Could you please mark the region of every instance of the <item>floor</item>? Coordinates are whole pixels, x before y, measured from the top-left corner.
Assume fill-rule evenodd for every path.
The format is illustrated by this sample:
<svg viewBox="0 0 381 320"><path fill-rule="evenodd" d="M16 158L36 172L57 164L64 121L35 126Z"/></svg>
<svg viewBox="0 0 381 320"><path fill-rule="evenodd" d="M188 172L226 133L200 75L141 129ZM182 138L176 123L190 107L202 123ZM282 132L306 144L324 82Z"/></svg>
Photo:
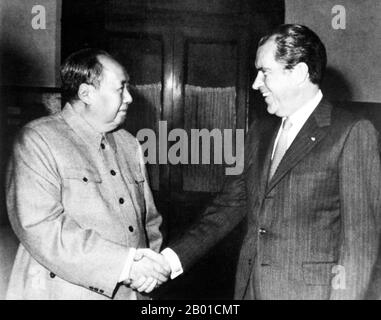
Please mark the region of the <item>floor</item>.
<svg viewBox="0 0 381 320"><path fill-rule="evenodd" d="M4 300L7 286L14 259L18 245L18 241L12 230L9 226L0 226L0 300Z"/></svg>

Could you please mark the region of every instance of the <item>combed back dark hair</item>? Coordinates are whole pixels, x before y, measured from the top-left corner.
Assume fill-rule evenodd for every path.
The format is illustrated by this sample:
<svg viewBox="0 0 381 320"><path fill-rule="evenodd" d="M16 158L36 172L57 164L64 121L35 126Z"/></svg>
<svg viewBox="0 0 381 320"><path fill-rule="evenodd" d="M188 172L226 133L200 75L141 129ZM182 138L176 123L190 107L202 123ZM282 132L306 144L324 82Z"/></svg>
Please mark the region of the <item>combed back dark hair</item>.
<svg viewBox="0 0 381 320"><path fill-rule="evenodd" d="M72 102L78 99L78 92L79 86L83 83L91 84L97 87L99 86L101 79L103 69L102 65L97 58L101 55L111 57L108 53L102 50L87 48L88 49L83 49L73 53L65 60L61 67L62 93L63 100L66 101Z"/></svg>
<svg viewBox="0 0 381 320"><path fill-rule="evenodd" d="M284 64L286 69L293 69L299 62L305 62L309 69L309 76L312 83L320 85L323 78L327 62L327 58L325 46L314 32L305 26L296 24L283 24L274 29L271 33L263 37L259 43L259 47L271 38L275 40L276 46L275 60Z"/></svg>

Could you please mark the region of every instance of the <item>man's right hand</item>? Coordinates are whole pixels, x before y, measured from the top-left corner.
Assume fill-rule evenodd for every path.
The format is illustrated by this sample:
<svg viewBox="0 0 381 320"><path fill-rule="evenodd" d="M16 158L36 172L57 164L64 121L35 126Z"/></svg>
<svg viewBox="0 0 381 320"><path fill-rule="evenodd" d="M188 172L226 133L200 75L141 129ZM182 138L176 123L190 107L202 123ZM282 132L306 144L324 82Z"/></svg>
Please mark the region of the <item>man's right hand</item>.
<svg viewBox="0 0 381 320"><path fill-rule="evenodd" d="M170 267L164 256L149 249L137 249L131 268L129 280L124 282L125 284L130 286L131 288L140 292L144 292L149 293L156 287L167 281L171 272Z"/></svg>

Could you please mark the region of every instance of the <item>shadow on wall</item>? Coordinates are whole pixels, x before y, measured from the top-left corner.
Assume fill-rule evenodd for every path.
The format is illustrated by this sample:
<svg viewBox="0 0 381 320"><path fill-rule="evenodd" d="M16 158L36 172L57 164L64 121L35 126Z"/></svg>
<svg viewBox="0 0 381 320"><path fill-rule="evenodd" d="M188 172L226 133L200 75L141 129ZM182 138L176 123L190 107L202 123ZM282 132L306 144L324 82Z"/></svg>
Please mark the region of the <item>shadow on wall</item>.
<svg viewBox="0 0 381 320"><path fill-rule="evenodd" d="M376 103L361 101L353 101L353 88L351 84L346 79L341 72L335 69L329 67L327 68L325 77L322 86L322 90L326 98L333 102L335 106L345 109L351 112L359 115L370 120L379 132L381 133L381 103Z"/></svg>
<svg viewBox="0 0 381 320"><path fill-rule="evenodd" d="M46 68L47 66L42 57L33 52L33 48L27 51L25 49L21 44L12 45L3 44L1 51L1 73L2 85L34 86L42 80L46 75Z"/></svg>
<svg viewBox="0 0 381 320"><path fill-rule="evenodd" d="M329 66L326 70L323 82L321 87L324 94L327 99L331 101L351 101L353 96L353 89L351 85L348 81L340 71Z"/></svg>

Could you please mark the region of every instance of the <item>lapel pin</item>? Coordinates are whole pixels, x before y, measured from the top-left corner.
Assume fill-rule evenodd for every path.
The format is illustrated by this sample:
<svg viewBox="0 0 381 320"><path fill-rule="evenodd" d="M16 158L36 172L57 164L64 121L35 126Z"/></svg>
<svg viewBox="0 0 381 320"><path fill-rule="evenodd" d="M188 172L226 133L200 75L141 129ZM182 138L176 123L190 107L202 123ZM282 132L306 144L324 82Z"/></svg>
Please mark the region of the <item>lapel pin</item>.
<svg viewBox="0 0 381 320"><path fill-rule="evenodd" d="M314 141L317 139L315 137L311 137L311 140Z"/></svg>

